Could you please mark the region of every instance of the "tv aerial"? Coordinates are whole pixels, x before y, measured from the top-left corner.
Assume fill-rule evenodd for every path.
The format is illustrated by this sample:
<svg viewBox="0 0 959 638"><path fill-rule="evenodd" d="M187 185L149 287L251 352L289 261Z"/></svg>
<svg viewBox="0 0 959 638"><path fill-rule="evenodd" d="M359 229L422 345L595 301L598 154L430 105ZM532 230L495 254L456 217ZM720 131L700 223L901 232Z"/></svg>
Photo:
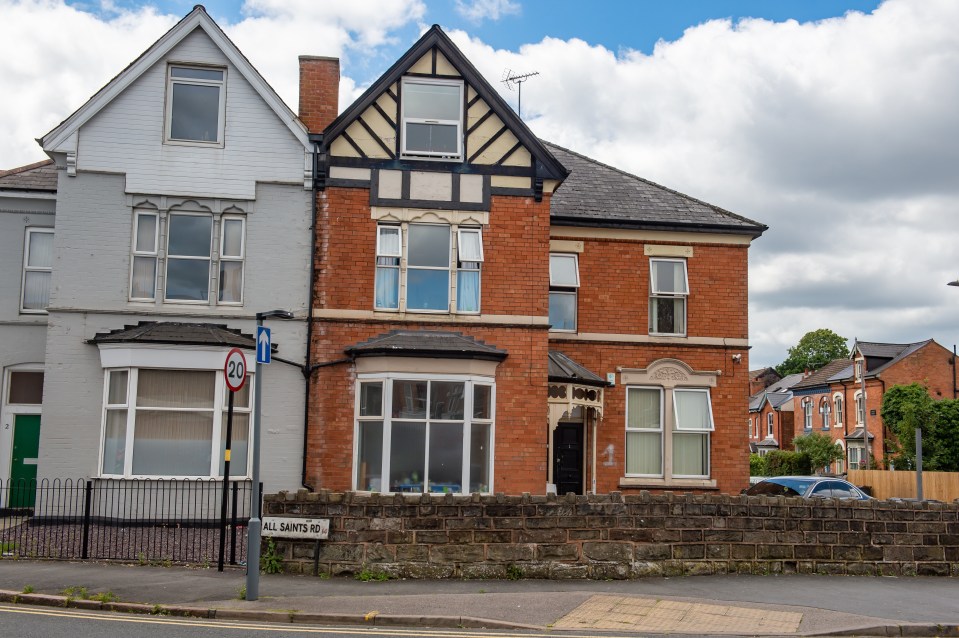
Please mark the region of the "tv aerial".
<svg viewBox="0 0 959 638"><path fill-rule="evenodd" d="M526 73L515 73L507 68L504 72L501 80L506 87L512 91L515 84L518 89L518 104L517 113L521 118L521 108L522 84L530 78L534 76L539 75L538 71Z"/></svg>

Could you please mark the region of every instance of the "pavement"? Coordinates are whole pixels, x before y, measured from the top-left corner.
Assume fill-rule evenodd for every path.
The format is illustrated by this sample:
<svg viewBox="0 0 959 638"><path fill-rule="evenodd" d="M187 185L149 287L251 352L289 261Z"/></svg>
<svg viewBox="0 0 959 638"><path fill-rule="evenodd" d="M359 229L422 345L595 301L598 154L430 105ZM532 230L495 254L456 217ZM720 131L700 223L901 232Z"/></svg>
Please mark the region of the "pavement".
<svg viewBox="0 0 959 638"><path fill-rule="evenodd" d="M261 575L257 602L241 599L247 579L244 570L230 567L220 574L216 569L4 559L0 561L0 602L75 607L85 609L266 622L342 625L486 628L577 633L816 636L842 635L895 636L959 636L959 578L904 578L807 575L722 575L613 581L485 580L400 580L365 582L343 577L327 579L294 575Z"/></svg>

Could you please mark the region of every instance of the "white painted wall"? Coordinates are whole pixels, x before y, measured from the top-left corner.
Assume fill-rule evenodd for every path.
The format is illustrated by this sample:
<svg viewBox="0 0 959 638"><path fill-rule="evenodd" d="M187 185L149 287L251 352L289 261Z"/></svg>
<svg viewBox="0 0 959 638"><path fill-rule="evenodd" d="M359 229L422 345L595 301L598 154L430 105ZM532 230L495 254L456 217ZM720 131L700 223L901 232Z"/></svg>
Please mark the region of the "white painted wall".
<svg viewBox="0 0 959 638"><path fill-rule="evenodd" d="M170 54L157 63L80 129L77 163L78 171L104 171L126 174L126 193L162 193L170 195L199 195L253 199L257 180L303 184L304 147L201 29L197 29L183 40ZM163 144L167 65L169 61L215 64L227 66L225 130L224 148Z"/></svg>

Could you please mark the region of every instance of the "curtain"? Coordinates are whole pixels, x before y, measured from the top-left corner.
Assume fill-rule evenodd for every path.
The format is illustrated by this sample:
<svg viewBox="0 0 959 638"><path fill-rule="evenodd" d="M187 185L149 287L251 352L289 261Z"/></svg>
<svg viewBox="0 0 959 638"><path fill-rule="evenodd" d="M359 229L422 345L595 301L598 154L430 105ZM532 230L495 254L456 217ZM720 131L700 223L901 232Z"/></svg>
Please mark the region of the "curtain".
<svg viewBox="0 0 959 638"><path fill-rule="evenodd" d="M128 372L124 370L111 371L109 375L108 404L112 405L127 404L127 394Z"/></svg>
<svg viewBox="0 0 959 638"><path fill-rule="evenodd" d="M103 455L103 461L102 470L104 474L116 474L120 475L124 474L126 438L127 409L107 410Z"/></svg>
<svg viewBox="0 0 959 638"><path fill-rule="evenodd" d="M143 368L139 373L136 403L138 407L171 408L187 409L191 408L212 409L217 372L211 371L153 370Z"/></svg>
<svg viewBox="0 0 959 638"><path fill-rule="evenodd" d="M480 274L478 270L459 270L457 273L457 309L462 312L478 312L479 308L480 286Z"/></svg>
<svg viewBox="0 0 959 638"><path fill-rule="evenodd" d="M250 415L245 413L238 413L234 410L231 438L231 456L230 477L243 477L247 475L248 465L249 435L249 427ZM221 440L219 448L219 462L218 475L223 477L224 465L224 454L226 439L228 412L224 411L221 417Z"/></svg>
<svg viewBox="0 0 959 638"><path fill-rule="evenodd" d="M131 298L152 299L155 297L155 290L157 259L154 257L147 257L135 256L133 260L133 271L131 285Z"/></svg>
<svg viewBox="0 0 959 638"><path fill-rule="evenodd" d="M49 304L50 290L51 272L37 271L28 271L25 273L23 297L23 308L27 310L41 310L46 309Z"/></svg>
<svg viewBox="0 0 959 638"><path fill-rule="evenodd" d="M223 235L222 246L222 256L233 257L242 257L243 220L237 219L225 219L223 223L222 231Z"/></svg>
<svg viewBox="0 0 959 638"><path fill-rule="evenodd" d="M400 228L396 227L379 227L379 244L377 254L381 256L396 256L400 255Z"/></svg>
<svg viewBox="0 0 959 638"><path fill-rule="evenodd" d="M683 476L708 476L708 444L709 438L708 434L673 433L673 474Z"/></svg>
<svg viewBox="0 0 959 638"><path fill-rule="evenodd" d="M460 230L458 234L459 246L459 251L458 260L464 262L482 262L481 236L479 231L464 230Z"/></svg>
<svg viewBox="0 0 959 638"><path fill-rule="evenodd" d="M626 434L626 474L637 474L658 475L662 474L662 444L661 433L657 431L647 432L628 432Z"/></svg>
<svg viewBox="0 0 959 638"><path fill-rule="evenodd" d="M706 393L701 391L690 391L674 390L675 421L677 429L707 431L712 429L712 420Z"/></svg>
<svg viewBox="0 0 959 638"><path fill-rule="evenodd" d="M53 232L31 232L29 235L29 245L28 266L33 267L48 268L52 267L53 255Z"/></svg>
<svg viewBox="0 0 959 638"><path fill-rule="evenodd" d="M660 405L660 391L656 389L629 388L627 424L627 428L657 429L661 428L660 417L661 412Z"/></svg>
<svg viewBox="0 0 959 638"><path fill-rule="evenodd" d="M153 214L139 214L137 217L137 233L135 250L139 252L156 253L156 236L157 216Z"/></svg>
<svg viewBox="0 0 959 638"><path fill-rule="evenodd" d="M243 261L220 261L220 268L219 299L222 302L240 302L242 298Z"/></svg>
<svg viewBox="0 0 959 638"><path fill-rule="evenodd" d="M213 412L156 410L141 410L137 410L133 449L133 474L159 476L209 476L211 468Z"/></svg>
<svg viewBox="0 0 959 638"><path fill-rule="evenodd" d="M394 267L377 267L375 278L375 308L398 308L399 269Z"/></svg>

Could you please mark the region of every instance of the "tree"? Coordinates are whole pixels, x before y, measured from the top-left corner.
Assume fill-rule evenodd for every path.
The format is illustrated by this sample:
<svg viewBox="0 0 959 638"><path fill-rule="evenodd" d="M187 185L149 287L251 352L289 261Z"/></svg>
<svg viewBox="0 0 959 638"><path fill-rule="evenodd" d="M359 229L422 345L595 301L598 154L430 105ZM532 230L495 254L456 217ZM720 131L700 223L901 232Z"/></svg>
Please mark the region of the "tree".
<svg viewBox="0 0 959 638"><path fill-rule="evenodd" d="M881 414L884 425L896 437L888 443L891 459L895 466L902 469L912 469L916 468L915 433L917 428L922 428L923 458L923 469L933 471L959 471L959 400L948 400L934 401L929 395L926 387L918 383L906 385L897 385L890 388L884 393Z"/></svg>
<svg viewBox="0 0 959 638"><path fill-rule="evenodd" d="M847 357L849 353L847 339L828 329L824 328L808 332L800 339L796 346L789 349L787 359L775 368L781 376L802 372L807 369L815 370L835 359Z"/></svg>
<svg viewBox="0 0 959 638"><path fill-rule="evenodd" d="M798 436L793 439L797 452L808 457L812 467L818 472L823 468L830 465L835 461L844 458L844 452L828 435L817 433L811 433L806 435Z"/></svg>

